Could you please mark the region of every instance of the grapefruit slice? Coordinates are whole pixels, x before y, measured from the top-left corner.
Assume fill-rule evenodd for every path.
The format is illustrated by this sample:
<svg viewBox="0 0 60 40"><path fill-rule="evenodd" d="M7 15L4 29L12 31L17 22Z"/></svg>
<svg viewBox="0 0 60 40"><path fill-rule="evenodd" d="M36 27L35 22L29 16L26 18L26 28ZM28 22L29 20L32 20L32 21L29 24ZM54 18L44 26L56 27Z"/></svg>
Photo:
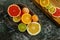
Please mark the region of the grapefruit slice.
<svg viewBox="0 0 60 40"><path fill-rule="evenodd" d="M60 8L56 8L56 12L54 13L53 14L54 17L60 17Z"/></svg>
<svg viewBox="0 0 60 40"><path fill-rule="evenodd" d="M25 13L24 15L23 13L21 20L22 18L22 22L25 24L27 24L31 23L31 15L27 13Z"/></svg>
<svg viewBox="0 0 60 40"><path fill-rule="evenodd" d="M27 32L31 35L33 36L36 35L41 32L41 25L40 24L36 22L31 22L33 23L28 24L27 28Z"/></svg>
<svg viewBox="0 0 60 40"><path fill-rule="evenodd" d="M39 20L38 16L34 14L32 17L32 21L35 22L37 22Z"/></svg>
<svg viewBox="0 0 60 40"><path fill-rule="evenodd" d="M15 22L19 22L21 19L21 17L19 16L17 17L13 17L13 21Z"/></svg>
<svg viewBox="0 0 60 40"><path fill-rule="evenodd" d="M11 4L8 8L7 13L8 11L9 16L14 17L16 17L20 15L21 14L21 10L19 6L15 4Z"/></svg>
<svg viewBox="0 0 60 40"><path fill-rule="evenodd" d="M40 4L43 8L44 7L48 6L50 2L48 1L50 0L40 0Z"/></svg>
<svg viewBox="0 0 60 40"><path fill-rule="evenodd" d="M18 25L18 30L21 32L25 32L27 27L25 24L21 23Z"/></svg>

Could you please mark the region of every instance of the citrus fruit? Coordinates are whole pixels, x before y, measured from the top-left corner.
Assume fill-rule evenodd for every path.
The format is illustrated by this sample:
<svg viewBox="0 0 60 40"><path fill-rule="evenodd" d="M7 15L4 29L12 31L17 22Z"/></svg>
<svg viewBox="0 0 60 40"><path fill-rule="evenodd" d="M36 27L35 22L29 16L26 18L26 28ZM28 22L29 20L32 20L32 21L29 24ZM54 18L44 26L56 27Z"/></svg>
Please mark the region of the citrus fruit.
<svg viewBox="0 0 60 40"><path fill-rule="evenodd" d="M32 21L37 22L39 20L37 15L33 15L32 17Z"/></svg>
<svg viewBox="0 0 60 40"><path fill-rule="evenodd" d="M53 14L54 17L60 17L60 8L56 8L56 12L54 13Z"/></svg>
<svg viewBox="0 0 60 40"><path fill-rule="evenodd" d="M29 13L29 9L26 7L25 6L22 10L23 15L25 13Z"/></svg>
<svg viewBox="0 0 60 40"><path fill-rule="evenodd" d="M49 9L53 6L50 2L49 5L45 7L45 8L49 10Z"/></svg>
<svg viewBox="0 0 60 40"><path fill-rule="evenodd" d="M21 19L21 17L19 16L17 17L13 17L13 21L15 22L19 22Z"/></svg>
<svg viewBox="0 0 60 40"><path fill-rule="evenodd" d="M45 7L49 5L49 0L40 0L40 5L43 7Z"/></svg>
<svg viewBox="0 0 60 40"><path fill-rule="evenodd" d="M29 24L28 24L27 28L27 32L31 35L38 35L36 34L40 33L41 29L41 25L37 22L33 22Z"/></svg>
<svg viewBox="0 0 60 40"><path fill-rule="evenodd" d="M14 17L16 17L20 15L21 14L21 10L19 6L15 4L13 4L9 6L7 11L9 15L9 16Z"/></svg>
<svg viewBox="0 0 60 40"><path fill-rule="evenodd" d="M48 12L52 14L56 12L56 7L52 6L48 11L50 11Z"/></svg>
<svg viewBox="0 0 60 40"><path fill-rule="evenodd" d="M18 30L21 32L25 32L26 31L26 27L27 27L25 24L21 23L18 25Z"/></svg>
<svg viewBox="0 0 60 40"><path fill-rule="evenodd" d="M31 23L31 15L27 13L23 14L21 19L24 24L28 24Z"/></svg>

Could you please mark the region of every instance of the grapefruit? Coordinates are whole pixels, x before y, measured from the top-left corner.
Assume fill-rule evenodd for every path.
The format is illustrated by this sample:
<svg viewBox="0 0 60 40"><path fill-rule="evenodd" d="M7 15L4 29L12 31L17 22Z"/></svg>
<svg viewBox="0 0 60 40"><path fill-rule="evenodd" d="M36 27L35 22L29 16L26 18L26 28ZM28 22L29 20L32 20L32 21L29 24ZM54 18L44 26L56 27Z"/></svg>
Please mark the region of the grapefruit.
<svg viewBox="0 0 60 40"><path fill-rule="evenodd" d="M21 23L18 25L18 30L21 32L25 32L26 31L26 27L27 27L25 24Z"/></svg>
<svg viewBox="0 0 60 40"><path fill-rule="evenodd" d="M19 16L17 17L13 17L13 21L15 22L19 22L21 19L21 17Z"/></svg>
<svg viewBox="0 0 60 40"><path fill-rule="evenodd" d="M24 24L28 24L31 23L31 15L27 13L23 14L21 19Z"/></svg>
<svg viewBox="0 0 60 40"><path fill-rule="evenodd" d="M19 6L15 4L11 4L8 8L7 13L8 11L9 16L14 17L16 17L20 15L21 14L21 10Z"/></svg>
<svg viewBox="0 0 60 40"><path fill-rule="evenodd" d="M49 0L40 0L40 5L43 7L45 7L49 5Z"/></svg>
<svg viewBox="0 0 60 40"><path fill-rule="evenodd" d="M28 24L27 28L27 32L31 35L33 36L39 34L41 30L41 25L37 22L33 22L29 24Z"/></svg>
<svg viewBox="0 0 60 40"><path fill-rule="evenodd" d="M39 19L37 15L33 15L32 17L32 21L35 22L37 22Z"/></svg>
<svg viewBox="0 0 60 40"><path fill-rule="evenodd" d="M54 17L60 17L60 8L56 8L56 12L54 13L53 14Z"/></svg>

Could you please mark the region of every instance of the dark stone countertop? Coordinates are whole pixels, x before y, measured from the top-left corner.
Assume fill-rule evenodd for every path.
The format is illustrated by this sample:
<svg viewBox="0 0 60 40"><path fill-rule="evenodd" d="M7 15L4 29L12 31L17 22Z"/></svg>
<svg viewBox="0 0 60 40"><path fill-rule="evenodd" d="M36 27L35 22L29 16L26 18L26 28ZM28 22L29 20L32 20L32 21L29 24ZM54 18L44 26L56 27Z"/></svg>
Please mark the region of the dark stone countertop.
<svg viewBox="0 0 60 40"><path fill-rule="evenodd" d="M2 37L0 33L0 40L60 40L60 28L57 27L46 15L45 16L43 12L41 12L41 11L37 6L33 4L34 3L30 1L32 0L0 0L0 13L2 13L3 12L3 8L4 10L4 14L9 4L16 3L23 3L27 5L32 11L38 15L42 25L42 28L41 33L37 34L39 35L34 36L30 36L27 32L23 33L18 32L13 30L13 32L11 33L5 33L5 35L3 31ZM0 25L2 21L3 22L4 22L3 18L1 16L0 21ZM4 28L0 27L0 32L1 30L4 31L2 30ZM10 32L12 31L7 31ZM5 14L4 16L6 16ZM0 26L2 26L1 24ZM2 20L1 21L1 19L2 19ZM7 25L7 24L6 23L6 25ZM3 36L3 34L4 34L4 35ZM10 36L9 37L9 35L10 35ZM1 28L2 28L2 29L1 29Z"/></svg>

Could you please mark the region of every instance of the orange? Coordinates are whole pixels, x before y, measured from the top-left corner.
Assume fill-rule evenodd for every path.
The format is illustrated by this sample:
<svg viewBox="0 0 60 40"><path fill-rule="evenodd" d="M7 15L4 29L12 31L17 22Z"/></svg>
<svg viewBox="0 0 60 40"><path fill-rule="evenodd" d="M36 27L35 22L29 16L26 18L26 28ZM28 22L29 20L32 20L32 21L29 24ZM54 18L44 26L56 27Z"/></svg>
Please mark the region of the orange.
<svg viewBox="0 0 60 40"><path fill-rule="evenodd" d="M19 16L17 17L13 17L13 21L15 22L19 22L21 19L21 17Z"/></svg>
<svg viewBox="0 0 60 40"><path fill-rule="evenodd" d="M9 16L14 17L16 17L20 15L21 14L21 10L19 6L15 4L11 4L8 8L7 13L8 11Z"/></svg>
<svg viewBox="0 0 60 40"><path fill-rule="evenodd" d="M31 35L38 35L36 34L40 33L41 29L41 25L37 22L33 22L29 24L28 24L27 28L27 32Z"/></svg>
<svg viewBox="0 0 60 40"><path fill-rule="evenodd" d="M36 22L39 20L37 15L33 15L32 18L33 21Z"/></svg>
<svg viewBox="0 0 60 40"><path fill-rule="evenodd" d="M23 14L21 19L23 23L27 24L31 23L31 15L27 13Z"/></svg>
<svg viewBox="0 0 60 40"><path fill-rule="evenodd" d="M25 6L22 10L23 15L25 13L29 13L29 9L26 7Z"/></svg>
<svg viewBox="0 0 60 40"><path fill-rule="evenodd" d="M40 5L43 7L45 7L49 5L49 0L40 0Z"/></svg>

